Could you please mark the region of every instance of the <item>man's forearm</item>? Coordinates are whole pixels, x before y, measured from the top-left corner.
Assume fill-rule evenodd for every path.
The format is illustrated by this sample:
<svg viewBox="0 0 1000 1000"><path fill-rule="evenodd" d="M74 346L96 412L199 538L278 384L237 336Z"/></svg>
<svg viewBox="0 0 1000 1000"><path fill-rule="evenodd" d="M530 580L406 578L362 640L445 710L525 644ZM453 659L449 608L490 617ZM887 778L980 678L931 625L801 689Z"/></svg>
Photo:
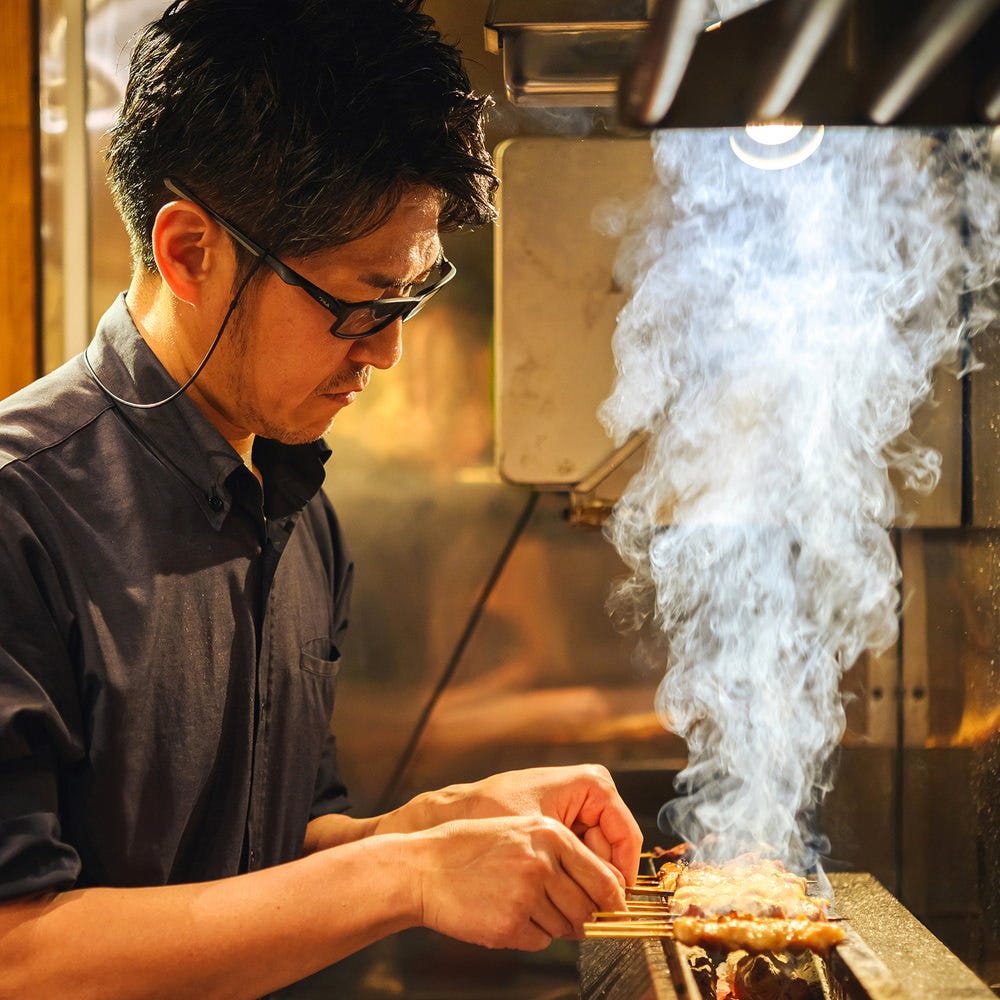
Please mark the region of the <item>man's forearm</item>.
<svg viewBox="0 0 1000 1000"><path fill-rule="evenodd" d="M390 812L372 817L360 819L340 814L330 814L318 817L308 824L302 851L306 856L319 850L335 847L375 835L413 833L430 829L442 823L466 817L466 810L461 807L461 796L453 789L463 789L467 786L449 786L449 788L419 794L404 805Z"/></svg>
<svg viewBox="0 0 1000 1000"><path fill-rule="evenodd" d="M398 837L380 837L258 872L207 883L138 889L96 888L70 891L43 899L21 900L0 905L0 998L135 998L254 998L302 978L387 935L418 922L404 881L383 878L379 873L391 869L398 854Z"/></svg>

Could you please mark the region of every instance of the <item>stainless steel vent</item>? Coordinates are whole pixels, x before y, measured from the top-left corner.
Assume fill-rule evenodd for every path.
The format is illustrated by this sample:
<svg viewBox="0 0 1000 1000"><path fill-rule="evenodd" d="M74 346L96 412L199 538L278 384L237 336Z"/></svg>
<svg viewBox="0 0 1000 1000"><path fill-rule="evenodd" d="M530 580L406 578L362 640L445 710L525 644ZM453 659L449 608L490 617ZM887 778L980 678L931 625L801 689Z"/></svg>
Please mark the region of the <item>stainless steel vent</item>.
<svg viewBox="0 0 1000 1000"><path fill-rule="evenodd" d="M508 97L517 105L618 107L623 124L640 127L711 127L785 118L813 124L937 126L1000 123L1000 0L767 0L747 10L745 2L710 4L699 0L493 0L486 23L487 48L501 54Z"/></svg>
<svg viewBox="0 0 1000 1000"><path fill-rule="evenodd" d="M616 104L619 78L623 69L634 58L639 42L649 26L649 0L519 0L493 0L486 21L486 49L501 56L507 96L517 106L612 107Z"/></svg>

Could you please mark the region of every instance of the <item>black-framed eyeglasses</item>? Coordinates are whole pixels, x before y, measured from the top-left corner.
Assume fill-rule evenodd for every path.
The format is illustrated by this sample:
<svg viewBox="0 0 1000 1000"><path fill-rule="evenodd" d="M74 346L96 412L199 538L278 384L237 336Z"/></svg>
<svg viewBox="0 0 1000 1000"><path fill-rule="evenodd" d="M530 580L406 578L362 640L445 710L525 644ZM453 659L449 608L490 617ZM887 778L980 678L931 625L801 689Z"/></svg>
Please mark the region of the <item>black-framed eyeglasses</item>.
<svg viewBox="0 0 1000 1000"><path fill-rule="evenodd" d="M457 268L442 255L437 265L437 275L415 295L353 302L339 299L331 295L294 270L217 213L189 190L171 178L164 178L164 184L169 191L199 206L238 243L273 271L288 285L299 287L336 317L328 332L339 338L354 340L374 335L398 319L405 321L417 314L430 297L455 276Z"/></svg>

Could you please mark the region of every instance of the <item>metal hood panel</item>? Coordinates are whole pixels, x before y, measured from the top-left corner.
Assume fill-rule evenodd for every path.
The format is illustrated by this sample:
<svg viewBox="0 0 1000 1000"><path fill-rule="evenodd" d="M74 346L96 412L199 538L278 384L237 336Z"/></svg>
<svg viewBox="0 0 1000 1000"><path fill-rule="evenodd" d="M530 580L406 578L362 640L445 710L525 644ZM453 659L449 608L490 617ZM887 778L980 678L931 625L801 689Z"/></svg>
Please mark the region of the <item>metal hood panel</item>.
<svg viewBox="0 0 1000 1000"><path fill-rule="evenodd" d="M747 10L748 2L708 5L698 0L493 0L486 23L487 48L501 54L508 97L517 105L619 107L622 123L635 127L712 127L783 118L814 124L933 126L1000 123L1000 0L768 0Z"/></svg>
<svg viewBox="0 0 1000 1000"><path fill-rule="evenodd" d="M648 26L648 0L553 0L547 3L536 0L493 0L486 20L485 43L488 51L501 55L507 96L517 106L612 107L616 104L619 75L634 57L638 44Z"/></svg>

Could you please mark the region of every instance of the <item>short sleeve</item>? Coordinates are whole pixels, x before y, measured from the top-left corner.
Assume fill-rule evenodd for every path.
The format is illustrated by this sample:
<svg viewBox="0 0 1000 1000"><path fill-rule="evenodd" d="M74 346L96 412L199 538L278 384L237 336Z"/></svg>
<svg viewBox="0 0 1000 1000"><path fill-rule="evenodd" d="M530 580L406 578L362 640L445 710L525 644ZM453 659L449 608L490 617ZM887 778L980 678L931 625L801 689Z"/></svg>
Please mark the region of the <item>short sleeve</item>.
<svg viewBox="0 0 1000 1000"><path fill-rule="evenodd" d="M80 873L81 863L76 851L62 839L59 817L59 760L79 759L82 755L78 721L79 712L67 643L69 620L56 573L44 546L34 537L22 516L0 501L0 900L72 887Z"/></svg>
<svg viewBox="0 0 1000 1000"><path fill-rule="evenodd" d="M314 797L309 816L310 821L322 815L347 812L352 808L346 787L340 775L337 759L336 739L332 734L328 734L318 768Z"/></svg>

